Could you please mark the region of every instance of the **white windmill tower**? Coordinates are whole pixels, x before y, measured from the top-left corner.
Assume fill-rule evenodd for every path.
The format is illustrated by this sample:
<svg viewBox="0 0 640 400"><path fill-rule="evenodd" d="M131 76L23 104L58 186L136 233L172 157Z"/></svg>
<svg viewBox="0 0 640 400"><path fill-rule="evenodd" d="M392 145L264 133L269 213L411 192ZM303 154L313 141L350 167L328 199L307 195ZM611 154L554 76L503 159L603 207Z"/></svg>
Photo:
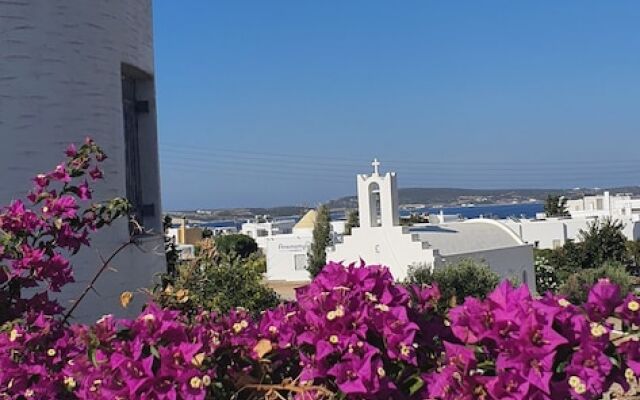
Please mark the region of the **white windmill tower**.
<svg viewBox="0 0 640 400"><path fill-rule="evenodd" d="M147 227L161 234L161 210L157 145L151 0L30 0L22 1L0 2L0 115L0 204L23 197L28 189L30 178L38 172L49 170L60 161L66 144L81 142L85 136L92 136L109 156L105 166L106 181L96 187L95 199L126 197L133 203L137 217ZM86 300L78 309L76 315L85 320L119 309L117 299L119 292L149 286L153 275L165 269L164 257L153 250L146 253L131 247L115 260L119 272L105 275L98 283L97 290L102 296ZM100 261L96 250L105 256L129 237L129 225L125 221L94 238L92 249L80 254L73 259L77 284L69 287L62 295L62 304L74 298ZM149 249L162 245L162 237L156 236L139 241Z"/></svg>

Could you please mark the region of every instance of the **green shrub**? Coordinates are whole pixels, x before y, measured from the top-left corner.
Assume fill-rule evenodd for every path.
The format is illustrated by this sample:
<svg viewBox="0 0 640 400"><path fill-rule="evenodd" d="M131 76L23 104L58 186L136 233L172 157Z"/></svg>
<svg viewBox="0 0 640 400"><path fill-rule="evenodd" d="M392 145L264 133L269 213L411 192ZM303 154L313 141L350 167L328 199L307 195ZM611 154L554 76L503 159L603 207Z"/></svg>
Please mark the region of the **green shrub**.
<svg viewBox="0 0 640 400"><path fill-rule="evenodd" d="M609 263L599 268L585 269L573 274L568 277L564 283L559 289L559 293L566 296L569 301L575 304L581 303L587 300L588 289L600 279L607 278L620 286L622 294L625 295L632 289L634 279L626 270L624 266L618 263Z"/></svg>
<svg viewBox="0 0 640 400"><path fill-rule="evenodd" d="M580 231L580 238L583 250L587 260L586 268L591 268L594 266L601 266L608 262L614 262L621 263L626 260L627 252L626 243L627 241L623 231L625 225L620 221L609 218L605 218L589 224L588 229Z"/></svg>
<svg viewBox="0 0 640 400"><path fill-rule="evenodd" d="M640 267L640 240L634 241L626 241L626 250L628 263L632 268L637 269Z"/></svg>
<svg viewBox="0 0 640 400"><path fill-rule="evenodd" d="M352 233L352 229L355 227L359 227L359 217L358 210L350 210L347 214L347 221L345 225L345 228L344 235L351 235Z"/></svg>
<svg viewBox="0 0 640 400"><path fill-rule="evenodd" d="M500 280L499 276L494 272L485 264L468 259L432 271L431 266L421 265L410 267L405 283L410 284L431 284L436 283L441 291L442 299L440 306L446 308L462 302L466 296L472 296L480 298L485 298L498 284Z"/></svg>
<svg viewBox="0 0 640 400"><path fill-rule="evenodd" d="M263 274L267 272L266 258L263 254L259 253L253 253L245 260L246 264L257 271L261 274Z"/></svg>
<svg viewBox="0 0 640 400"><path fill-rule="evenodd" d="M307 256L308 260L307 264L307 268L312 278L319 274L327 263L326 256L326 249L331 243L331 237L330 210L327 205L322 205L318 208L312 236L313 234L313 239Z"/></svg>
<svg viewBox="0 0 640 400"><path fill-rule="evenodd" d="M545 214L549 217L554 217L565 216L569 215L566 204L568 199L563 196L549 194L545 202L544 207Z"/></svg>
<svg viewBox="0 0 640 400"><path fill-rule="evenodd" d="M202 232L201 237L202 235L202 239L206 239L211 238L213 237L214 233L211 229L207 228L205 228Z"/></svg>
<svg viewBox="0 0 640 400"><path fill-rule="evenodd" d="M243 258L247 258L252 254L258 251L258 245L254 239L244 234L229 234L227 235L223 235L215 238L215 243L218 253L222 256L233 258L238 257Z"/></svg>
<svg viewBox="0 0 640 400"><path fill-rule="evenodd" d="M223 313L233 308L241 307L257 315L262 311L276 306L281 301L275 291L263 284L263 275L265 264L263 256L253 253L246 258L222 256L218 254L211 240L206 240L200 243L201 249L200 256L194 261L180 265L176 275L165 280L166 286L162 289L158 289L155 294L155 300L161 305L181 310L189 315L195 315L199 308Z"/></svg>
<svg viewBox="0 0 640 400"><path fill-rule="evenodd" d="M535 250L536 283L538 292L542 293L548 290L557 291L560 286L568 282L569 278L576 274L580 274L583 270L598 268L608 263L633 264L634 259L640 260L640 245L627 241L623 231L625 225L619 221L605 218L591 222L586 229L581 230L577 241L569 240L562 247L551 250Z"/></svg>

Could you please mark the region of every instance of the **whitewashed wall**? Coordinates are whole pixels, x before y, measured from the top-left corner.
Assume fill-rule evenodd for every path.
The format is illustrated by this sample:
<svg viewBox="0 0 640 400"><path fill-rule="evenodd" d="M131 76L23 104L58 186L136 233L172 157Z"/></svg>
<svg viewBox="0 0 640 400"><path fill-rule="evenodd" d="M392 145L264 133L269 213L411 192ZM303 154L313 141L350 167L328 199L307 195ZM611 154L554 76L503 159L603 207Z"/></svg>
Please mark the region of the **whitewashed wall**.
<svg viewBox="0 0 640 400"><path fill-rule="evenodd" d="M533 245L537 244L539 249L552 249L555 247L562 246L569 240L580 241L580 231L588 229L589 225L597 221L592 218L550 218L545 220L522 220L518 221L510 220L503 220L501 221L526 242ZM623 232L628 240L636 240L640 239L640 223L633 218L629 217L625 218L617 217L624 225Z"/></svg>
<svg viewBox="0 0 640 400"><path fill-rule="evenodd" d="M533 245L537 244L538 248L545 249L549 249L554 248L554 240L558 246L562 246L571 237L567 237L567 229L563 220L553 219L535 221L523 220L519 221L507 220L504 221L505 225L512 229L523 241Z"/></svg>
<svg viewBox="0 0 640 400"><path fill-rule="evenodd" d="M481 251L465 254L458 254L441 258L436 264L436 268L440 267L445 264L454 264L465 259L470 259L485 263L503 279L514 278L520 283L524 283L533 291L535 291L535 273L533 263L533 246L529 245L522 245L507 248Z"/></svg>
<svg viewBox="0 0 640 400"><path fill-rule="evenodd" d="M260 238L264 240L267 260L267 279L275 281L306 281L310 279L308 271L305 269L295 270L295 256L306 257L313 241L310 230L307 234L295 234L277 235Z"/></svg>
<svg viewBox="0 0 640 400"><path fill-rule="evenodd" d="M94 198L100 200L125 195L125 157L121 93L121 63L130 64L153 76L154 69L151 0L15 0L0 2L0 205L25 195L30 185L29 179L38 172L52 169L62 158L67 143L80 141L89 134L102 146L110 158L105 165L106 180L98 188ZM155 274L165 269L161 237L147 238L141 243L147 253L131 248L118 257L113 265L119 272L109 272L98 282L97 289L101 297L92 294L76 312L80 320L90 320L110 311L120 315L131 314L138 310L143 298L139 295L127 311L119 308L117 299L120 292L149 286ZM90 250L84 251L73 259L77 283L69 287L61 296L63 304L76 297L99 263L98 253L105 256L129 238L127 223L123 222L97 235ZM156 229L160 227L160 211L159 172L157 152L157 138L154 133L142 143L147 161L142 167L144 202L155 204L157 218L152 221ZM155 95L151 93L150 111L147 123L155 130Z"/></svg>
<svg viewBox="0 0 640 400"><path fill-rule="evenodd" d="M406 227L396 226L390 227L368 228L353 228L351 235L344 236L344 242L327 251L327 260L332 261L349 263L354 262L359 263L361 259L370 265L378 264L389 266L395 279L405 279L409 266L417 263L423 263L429 265L434 265L434 252L430 249L423 248L423 243L419 241L412 241L412 234L403 234L402 231L408 231Z"/></svg>

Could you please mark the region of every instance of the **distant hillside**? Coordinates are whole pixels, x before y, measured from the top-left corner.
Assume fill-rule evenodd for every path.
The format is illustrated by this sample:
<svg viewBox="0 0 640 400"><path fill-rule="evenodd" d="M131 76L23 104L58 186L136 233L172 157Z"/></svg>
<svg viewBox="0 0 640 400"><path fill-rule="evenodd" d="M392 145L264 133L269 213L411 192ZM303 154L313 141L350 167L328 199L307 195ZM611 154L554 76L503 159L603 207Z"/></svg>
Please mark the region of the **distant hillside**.
<svg viewBox="0 0 640 400"><path fill-rule="evenodd" d="M263 208L238 208L218 209L191 211L171 211L167 213L173 217L183 217L200 220L220 220L249 219L256 216L267 215L274 217L278 217L302 215L309 209L305 207L293 206L281 206L283 207Z"/></svg>
<svg viewBox="0 0 640 400"><path fill-rule="evenodd" d="M473 189L451 188L407 188L399 189L399 199L401 205L416 204L423 204L429 206L450 206L464 204L494 204L520 202L527 202L531 200L543 201L549 194L562 195L571 199L602 192L608 189L612 194L619 193L630 193L636 195L640 195L640 185L630 187L620 187L605 189L514 189ZM357 206L357 196L348 196L328 202L331 209L353 208Z"/></svg>
<svg viewBox="0 0 640 400"><path fill-rule="evenodd" d="M562 195L572 199L603 192L608 189L612 194L623 193L629 193L635 195L640 195L640 186L631 186L629 187L617 187L605 189L490 189L431 188L409 188L399 189L399 199L401 205L452 206L466 204L507 204L517 202L544 201L548 194ZM174 212L169 212L169 215L204 220L247 219L257 215L270 215L274 217L301 215L309 208L297 206L284 206L269 208L237 208ZM352 209L357 208L357 196L346 196L329 202L328 206L333 210Z"/></svg>

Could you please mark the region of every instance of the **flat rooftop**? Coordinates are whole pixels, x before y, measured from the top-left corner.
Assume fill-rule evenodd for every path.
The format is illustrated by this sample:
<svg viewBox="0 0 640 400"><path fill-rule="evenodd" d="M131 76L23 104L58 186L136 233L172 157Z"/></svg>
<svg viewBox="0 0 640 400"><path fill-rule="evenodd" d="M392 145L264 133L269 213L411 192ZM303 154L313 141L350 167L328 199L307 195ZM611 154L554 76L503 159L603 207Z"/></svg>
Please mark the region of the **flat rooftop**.
<svg viewBox="0 0 640 400"><path fill-rule="evenodd" d="M420 241L427 243L431 248L438 249L441 255L451 255L460 254L518 246L525 244L507 227L495 221L478 219L459 222L454 222L411 227L410 232L418 235Z"/></svg>

